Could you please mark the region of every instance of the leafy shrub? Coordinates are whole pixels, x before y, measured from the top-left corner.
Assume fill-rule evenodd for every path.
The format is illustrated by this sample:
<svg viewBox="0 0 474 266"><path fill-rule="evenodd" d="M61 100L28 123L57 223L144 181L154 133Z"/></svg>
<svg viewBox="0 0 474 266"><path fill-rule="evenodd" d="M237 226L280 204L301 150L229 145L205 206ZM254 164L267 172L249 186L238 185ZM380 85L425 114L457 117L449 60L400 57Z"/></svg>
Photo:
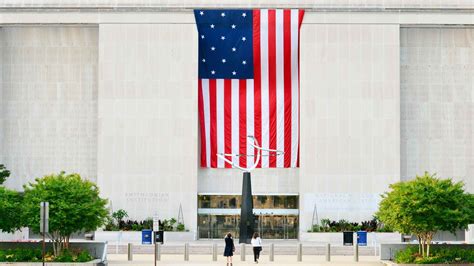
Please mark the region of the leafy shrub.
<svg viewBox="0 0 474 266"><path fill-rule="evenodd" d="M375 216L372 220L368 221L363 221L362 223L352 222L342 219L338 221L332 221L328 219L321 219L321 225L313 225L311 229L307 232L332 232L355 231L359 231L361 230L369 232L375 232L373 231L382 232L392 232L392 230L384 225L385 224L380 223Z"/></svg>
<svg viewBox="0 0 474 266"><path fill-rule="evenodd" d="M86 262L90 261L94 259L87 251L84 250L80 252L79 253L77 256L76 262Z"/></svg>
<svg viewBox="0 0 474 266"><path fill-rule="evenodd" d="M436 263L445 264L474 263L474 249L465 249L458 247L449 247L442 245L432 245L431 257L424 257L420 254L417 246L409 246L406 248L397 252L395 256L395 263L412 264L438 264Z"/></svg>
<svg viewBox="0 0 474 266"><path fill-rule="evenodd" d="M16 262L29 261L33 262L42 260L42 254L40 249L9 249L7 250L0 250L0 262Z"/></svg>
<svg viewBox="0 0 474 266"><path fill-rule="evenodd" d="M176 227L176 230L181 232L184 231L185 231L185 225L181 223L178 223Z"/></svg>
<svg viewBox="0 0 474 266"><path fill-rule="evenodd" d="M18 192L13 190L8 189L0 185L0 230L6 232L13 232L21 228L24 224L24 219L22 219L22 203L23 199L22 195Z"/></svg>
<svg viewBox="0 0 474 266"><path fill-rule="evenodd" d="M63 249L59 255L55 257L54 261L61 262L70 262L74 261L74 256L72 252L68 249Z"/></svg>
<svg viewBox="0 0 474 266"><path fill-rule="evenodd" d="M0 262L38 262L42 261L42 253L41 249L37 248L18 248L16 249L0 250ZM45 261L52 262L86 262L90 261L94 259L87 250L77 250L63 249L60 255L54 256L50 250L45 254Z"/></svg>
<svg viewBox="0 0 474 266"><path fill-rule="evenodd" d="M107 231L117 231L121 230L126 231L141 231L145 229L153 229L153 218L148 218L144 220L123 220L123 218L128 217L127 211L121 209L111 214L108 218L104 229ZM160 230L167 231L186 231L185 225L181 223L177 223L177 221L174 217L170 219L165 219L159 222Z"/></svg>
<svg viewBox="0 0 474 266"><path fill-rule="evenodd" d="M124 210L122 209L120 209L112 213L112 218L114 218L117 222L117 224L121 224L119 223L124 219L122 218L128 217L128 213Z"/></svg>
<svg viewBox="0 0 474 266"><path fill-rule="evenodd" d="M6 168L3 164L0 164L0 185L3 184L10 175L10 171L7 169Z"/></svg>

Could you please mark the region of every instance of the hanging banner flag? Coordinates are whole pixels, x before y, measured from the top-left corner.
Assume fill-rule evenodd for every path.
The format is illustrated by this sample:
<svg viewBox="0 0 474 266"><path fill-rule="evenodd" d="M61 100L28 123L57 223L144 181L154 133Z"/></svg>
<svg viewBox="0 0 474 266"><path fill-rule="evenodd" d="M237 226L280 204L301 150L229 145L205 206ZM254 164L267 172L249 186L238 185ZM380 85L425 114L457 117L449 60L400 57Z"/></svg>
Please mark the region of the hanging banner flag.
<svg viewBox="0 0 474 266"><path fill-rule="evenodd" d="M198 98L201 141L201 167L216 168L231 168L230 164L219 158L216 154L236 154L229 159L234 164L244 168L253 165L256 151L249 143L247 136L253 136L262 148L283 151L282 155L277 156L275 152L263 152L258 168L290 168L299 166L299 32L304 14L304 10L263 10L194 10L199 36L199 71Z"/></svg>

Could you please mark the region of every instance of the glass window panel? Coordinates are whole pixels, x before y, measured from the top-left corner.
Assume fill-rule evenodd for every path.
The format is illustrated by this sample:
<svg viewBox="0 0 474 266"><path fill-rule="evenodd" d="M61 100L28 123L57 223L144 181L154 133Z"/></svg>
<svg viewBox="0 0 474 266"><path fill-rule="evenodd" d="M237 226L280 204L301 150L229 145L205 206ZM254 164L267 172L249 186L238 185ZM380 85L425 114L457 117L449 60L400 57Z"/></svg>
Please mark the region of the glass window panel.
<svg viewBox="0 0 474 266"><path fill-rule="evenodd" d="M298 209L298 201L299 197L296 195L274 195L270 196L266 195L260 195L256 196L253 196L254 209ZM241 207L241 195L198 195L198 207L201 208L238 209Z"/></svg>

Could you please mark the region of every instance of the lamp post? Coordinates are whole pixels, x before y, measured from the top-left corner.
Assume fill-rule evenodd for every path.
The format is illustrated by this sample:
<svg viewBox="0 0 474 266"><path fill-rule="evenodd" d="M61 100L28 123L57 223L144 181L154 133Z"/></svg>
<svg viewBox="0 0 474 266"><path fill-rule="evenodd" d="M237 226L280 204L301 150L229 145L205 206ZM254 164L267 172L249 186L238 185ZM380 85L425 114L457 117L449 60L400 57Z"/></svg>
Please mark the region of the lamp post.
<svg viewBox="0 0 474 266"><path fill-rule="evenodd" d="M260 161L260 157L266 155L261 155L261 151L271 152L275 152L277 156L284 154L284 152L276 150L270 149L265 149L260 147L256 139L252 136L246 136L249 141L249 145L257 150L257 155L237 154L232 154L218 153L217 156L221 159L230 164L233 168L237 168L243 172L241 207L241 212L239 230L239 243L245 243L250 244L251 238L254 232L255 217L253 213L253 201L251 181L251 171L255 169ZM227 159L227 157L235 157L233 156L239 157L243 156L256 158L252 167L244 168L234 164L231 160Z"/></svg>

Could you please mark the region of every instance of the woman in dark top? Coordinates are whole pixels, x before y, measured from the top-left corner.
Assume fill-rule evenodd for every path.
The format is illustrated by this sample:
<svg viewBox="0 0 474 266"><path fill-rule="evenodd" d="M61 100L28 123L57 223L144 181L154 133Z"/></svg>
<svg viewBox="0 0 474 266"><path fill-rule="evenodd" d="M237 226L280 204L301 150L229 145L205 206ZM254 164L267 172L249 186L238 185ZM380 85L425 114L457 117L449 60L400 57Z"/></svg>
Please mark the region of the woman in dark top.
<svg viewBox="0 0 474 266"><path fill-rule="evenodd" d="M235 250L235 248L231 233L230 232L226 235L225 240L225 244L224 255L227 259L227 265L230 266L228 265L232 266L232 259L233 253Z"/></svg>

